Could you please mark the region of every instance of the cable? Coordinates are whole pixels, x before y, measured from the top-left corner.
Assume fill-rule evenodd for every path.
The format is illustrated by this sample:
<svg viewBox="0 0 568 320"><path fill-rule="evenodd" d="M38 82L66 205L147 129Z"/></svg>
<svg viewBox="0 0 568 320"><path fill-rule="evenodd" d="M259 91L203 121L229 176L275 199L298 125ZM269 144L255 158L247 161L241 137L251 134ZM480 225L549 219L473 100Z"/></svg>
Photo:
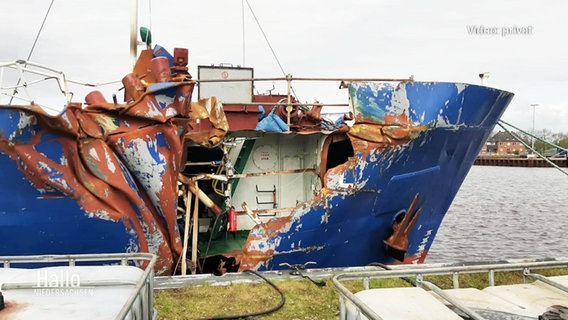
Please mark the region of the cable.
<svg viewBox="0 0 568 320"><path fill-rule="evenodd" d="M39 30L34 41L31 49L26 60L27 61L29 61L32 55L39 38L51 9L53 4L54 0L52 0L45 15ZM17 93L17 88L21 82L21 78L19 78L13 93L8 104L11 105L12 102L14 97Z"/></svg>
<svg viewBox="0 0 568 320"><path fill-rule="evenodd" d="M265 315L272 313L281 309L284 305L286 300L283 291L279 288L271 281L265 277L255 271L251 270L246 270L243 272L247 272L255 275L261 278L278 292L281 298L280 303L276 306L270 309L263 311L253 313L238 315L230 316L210 317L202 318L202 320L209 319L213 320L222 319L245 319Z"/></svg>
<svg viewBox="0 0 568 320"><path fill-rule="evenodd" d="M283 68L268 38L264 31L251 6L248 0L245 0L250 11L258 26L274 57L283 75L287 75Z"/></svg>
<svg viewBox="0 0 568 320"><path fill-rule="evenodd" d="M286 76L286 73L283 68L268 38L254 12L248 0L244 0L246 3L262 34L266 42L276 61L283 75ZM293 88L291 88L294 97L299 101L298 97ZM243 20L244 18L244 12L243 14ZM244 27L244 23L243 21L243 25ZM244 35L244 30L243 33ZM243 64L244 66L244 61Z"/></svg>
<svg viewBox="0 0 568 320"><path fill-rule="evenodd" d="M291 270L290 275L298 275L302 277L303 278L307 279L317 286L322 287L326 286L326 285L325 281L316 281L309 276L302 273L303 270L306 270L307 266L308 265L312 264L316 264L316 262L310 261L309 261L304 264L295 264L291 265L288 263L280 263L279 266L282 266L287 267Z"/></svg>

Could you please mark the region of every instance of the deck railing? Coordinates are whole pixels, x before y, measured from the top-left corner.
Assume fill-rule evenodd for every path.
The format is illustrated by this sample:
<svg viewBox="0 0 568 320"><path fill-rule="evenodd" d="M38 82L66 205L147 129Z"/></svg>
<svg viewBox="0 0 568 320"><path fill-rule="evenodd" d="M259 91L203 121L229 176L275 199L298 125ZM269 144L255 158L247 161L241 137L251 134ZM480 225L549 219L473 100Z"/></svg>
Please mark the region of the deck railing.
<svg viewBox="0 0 568 320"><path fill-rule="evenodd" d="M12 268L15 266L29 264L40 265L44 264L47 266L60 265L74 266L87 263L91 265L98 263L101 265L107 265L114 262L123 266L144 264L145 269L139 279L135 282L130 280L110 281L101 280L99 281L81 281L81 286L97 287L118 286L123 285L134 286L132 292L116 317L116 319L150 319L154 318L154 296L153 292L154 286L154 268L157 258L155 255L147 253L134 253L126 254L118 253L116 254L95 254L61 255L25 256L6 256L0 257L0 263L3 268ZM4 283L0 284L0 291L12 289L31 289L37 286L37 281L33 283Z"/></svg>
<svg viewBox="0 0 568 320"><path fill-rule="evenodd" d="M389 266L390 269L377 268L377 270L342 273L333 277L332 282L339 293L340 301L340 319L346 319L346 301L350 302L356 308L359 315L363 315L369 319L383 319L344 285L344 281L362 281L364 289L369 290L370 279L404 279L411 282L418 287L425 287L437 294L449 303L474 319L485 319L445 293L441 288L429 281L423 279L428 276L447 276L451 277L454 290L460 287L460 275L487 273L489 286L495 286L495 273L522 271L523 283L527 283L529 278L541 281L568 293L568 287L552 281L541 275L533 272L533 270L568 268L568 258L562 258L545 261L521 261L501 262L473 265L443 265L439 266L419 265L403 265Z"/></svg>

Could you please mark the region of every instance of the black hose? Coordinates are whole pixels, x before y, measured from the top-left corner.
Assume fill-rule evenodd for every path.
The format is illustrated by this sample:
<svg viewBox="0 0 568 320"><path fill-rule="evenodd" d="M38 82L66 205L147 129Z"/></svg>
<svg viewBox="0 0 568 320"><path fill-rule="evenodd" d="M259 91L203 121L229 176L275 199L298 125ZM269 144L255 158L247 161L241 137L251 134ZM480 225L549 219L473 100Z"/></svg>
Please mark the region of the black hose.
<svg viewBox="0 0 568 320"><path fill-rule="evenodd" d="M276 290L280 295L281 299L280 303L276 306L268 310L253 313L238 315L229 316L211 317L201 318L201 320L208 320L231 319L246 319L269 314L279 310L284 306L286 300L283 291L279 288L271 281L265 277L255 271L251 270L246 270L243 272L247 272L255 275L261 278Z"/></svg>

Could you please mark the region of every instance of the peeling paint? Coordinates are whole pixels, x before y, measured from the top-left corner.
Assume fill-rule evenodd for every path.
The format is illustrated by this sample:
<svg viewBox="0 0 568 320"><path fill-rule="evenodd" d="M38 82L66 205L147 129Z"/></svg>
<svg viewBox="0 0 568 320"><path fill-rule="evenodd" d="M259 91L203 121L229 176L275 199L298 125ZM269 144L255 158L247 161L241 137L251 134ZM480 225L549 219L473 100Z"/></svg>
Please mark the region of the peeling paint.
<svg viewBox="0 0 568 320"><path fill-rule="evenodd" d="M332 129L322 126L317 106L309 114L295 113L290 129L302 143L302 135L311 132L349 142L350 151L328 168L321 149L313 151L312 158L321 157L308 168L286 168L269 172L227 173L230 162L225 162L225 173L200 172L199 177L224 176L223 183L237 179L252 179L295 174L310 174L312 193L306 202L294 202L293 208L277 208L280 215L252 227L242 248L221 254L237 259L240 269L277 269L282 262L299 263L315 260L319 267L365 264L372 262L398 263L384 246L390 229L401 228L392 232L405 240L403 263L423 262L444 215L467 172L476 152L512 97L509 93L483 87L460 84L409 81L377 83L353 81L348 89L354 121L352 125ZM125 86L126 96L132 98L125 104L99 102L83 108L80 104L71 104L57 117L48 116L39 106L0 106L0 160L17 168L18 174L5 175L12 179L25 178L33 188L21 187L23 194L49 210L56 208L64 200L72 199L79 209L65 209L71 222L79 221L77 213L108 224L83 231L103 234L111 226L121 225L128 240L116 245L118 250L151 252L158 255L157 273L171 273L183 250L177 223L178 197L177 183L180 172L185 166L182 156L186 144L211 149L224 147L230 127L221 102L213 97L192 102L192 94L195 83L178 74L171 82L154 83L155 77L147 73L149 61L140 59L135 69L144 71L132 76L135 86ZM402 224L396 223L396 215L408 208L418 193L422 212L415 214ZM264 133L250 129L234 135L262 140ZM34 208L36 215L46 213Z"/></svg>

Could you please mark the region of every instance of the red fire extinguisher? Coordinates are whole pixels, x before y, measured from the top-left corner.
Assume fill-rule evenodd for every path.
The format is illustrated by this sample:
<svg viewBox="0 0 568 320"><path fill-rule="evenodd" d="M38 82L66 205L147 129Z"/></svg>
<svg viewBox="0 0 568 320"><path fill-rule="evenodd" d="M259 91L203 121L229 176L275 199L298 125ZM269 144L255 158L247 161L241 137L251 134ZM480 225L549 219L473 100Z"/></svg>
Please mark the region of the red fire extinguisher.
<svg viewBox="0 0 568 320"><path fill-rule="evenodd" d="M228 231L233 233L237 232L237 213L236 211L232 206L228 213Z"/></svg>

